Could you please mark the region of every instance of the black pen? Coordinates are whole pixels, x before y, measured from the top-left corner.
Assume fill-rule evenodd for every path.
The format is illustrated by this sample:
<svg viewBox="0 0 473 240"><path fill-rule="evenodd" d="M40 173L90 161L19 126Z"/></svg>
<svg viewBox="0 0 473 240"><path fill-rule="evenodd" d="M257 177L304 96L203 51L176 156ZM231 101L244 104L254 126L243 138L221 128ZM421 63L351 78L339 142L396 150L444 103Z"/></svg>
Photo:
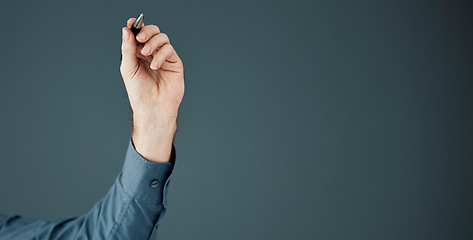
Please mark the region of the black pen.
<svg viewBox="0 0 473 240"><path fill-rule="evenodd" d="M136 36L140 31L142 27L143 17L144 17L143 13L141 13L130 28L130 29L134 35L136 38ZM120 51L120 60L122 60L122 54Z"/></svg>

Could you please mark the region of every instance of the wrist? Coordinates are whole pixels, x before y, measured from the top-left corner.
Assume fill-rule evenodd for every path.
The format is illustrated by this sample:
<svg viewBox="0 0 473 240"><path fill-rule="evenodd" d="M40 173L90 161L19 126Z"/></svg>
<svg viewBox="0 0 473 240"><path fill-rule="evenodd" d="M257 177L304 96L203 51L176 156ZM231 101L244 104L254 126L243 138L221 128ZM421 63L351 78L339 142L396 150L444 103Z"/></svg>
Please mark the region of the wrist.
<svg viewBox="0 0 473 240"><path fill-rule="evenodd" d="M156 135L152 133L158 133L162 134L173 135L177 128L177 123L176 119L162 118L158 116L148 116L144 117L133 114L133 129L148 133L150 135Z"/></svg>
<svg viewBox="0 0 473 240"><path fill-rule="evenodd" d="M161 110L148 109L147 111L133 111L133 124L134 128L143 128L151 130L152 129L167 131L171 131L176 128L177 122L177 114L168 114Z"/></svg>
<svg viewBox="0 0 473 240"><path fill-rule="evenodd" d="M140 107L136 107L132 108L133 114L133 116L139 117L144 119L148 119L152 118L156 119L172 121L172 120L176 120L178 115L178 107L180 106L175 107L169 104L163 104L158 106L154 105L148 106L150 105L140 105Z"/></svg>
<svg viewBox="0 0 473 240"><path fill-rule="evenodd" d="M165 162L169 161L170 154L175 132L177 128L177 120L178 119L161 114L148 112L150 113L144 114L133 113L133 128L132 137L136 150L146 159L153 162Z"/></svg>

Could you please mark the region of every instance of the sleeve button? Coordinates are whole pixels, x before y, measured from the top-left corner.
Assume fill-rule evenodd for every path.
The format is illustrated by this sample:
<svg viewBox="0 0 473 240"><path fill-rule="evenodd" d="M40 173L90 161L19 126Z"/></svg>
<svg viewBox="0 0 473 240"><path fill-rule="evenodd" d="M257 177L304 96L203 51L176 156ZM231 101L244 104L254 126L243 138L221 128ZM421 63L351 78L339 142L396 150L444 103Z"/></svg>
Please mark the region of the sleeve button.
<svg viewBox="0 0 473 240"><path fill-rule="evenodd" d="M152 188L156 188L159 184L158 180L153 180L150 185Z"/></svg>

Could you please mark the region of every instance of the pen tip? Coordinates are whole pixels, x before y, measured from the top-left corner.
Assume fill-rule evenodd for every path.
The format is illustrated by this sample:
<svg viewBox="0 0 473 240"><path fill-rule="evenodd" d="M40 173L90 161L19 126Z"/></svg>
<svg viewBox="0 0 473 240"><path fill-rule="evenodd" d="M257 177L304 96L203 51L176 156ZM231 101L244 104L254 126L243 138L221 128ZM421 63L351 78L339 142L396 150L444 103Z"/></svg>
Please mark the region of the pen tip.
<svg viewBox="0 0 473 240"><path fill-rule="evenodd" d="M141 21L142 23L143 19L144 16L142 12L137 19L135 21L133 25L135 28L140 28L141 26Z"/></svg>

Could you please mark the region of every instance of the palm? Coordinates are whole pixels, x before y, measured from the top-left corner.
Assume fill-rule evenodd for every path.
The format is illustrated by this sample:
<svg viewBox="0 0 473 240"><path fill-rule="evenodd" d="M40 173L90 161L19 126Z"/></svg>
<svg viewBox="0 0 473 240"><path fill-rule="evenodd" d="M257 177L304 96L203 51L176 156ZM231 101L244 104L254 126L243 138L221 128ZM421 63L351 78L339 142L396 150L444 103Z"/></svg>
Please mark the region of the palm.
<svg viewBox="0 0 473 240"><path fill-rule="evenodd" d="M177 94L177 98L182 98L184 86L183 77L183 71L182 62L179 61L175 62L171 62L167 60L163 63L159 69L155 70L151 69L150 66L153 56L143 56L140 52L142 48L137 48L140 50L137 52L138 62L138 69L134 78L140 79L137 83L136 87L140 88L140 92L148 92L149 96L153 99L159 100L158 96L163 95L167 95L172 93ZM182 94L180 94L180 90L182 88Z"/></svg>

